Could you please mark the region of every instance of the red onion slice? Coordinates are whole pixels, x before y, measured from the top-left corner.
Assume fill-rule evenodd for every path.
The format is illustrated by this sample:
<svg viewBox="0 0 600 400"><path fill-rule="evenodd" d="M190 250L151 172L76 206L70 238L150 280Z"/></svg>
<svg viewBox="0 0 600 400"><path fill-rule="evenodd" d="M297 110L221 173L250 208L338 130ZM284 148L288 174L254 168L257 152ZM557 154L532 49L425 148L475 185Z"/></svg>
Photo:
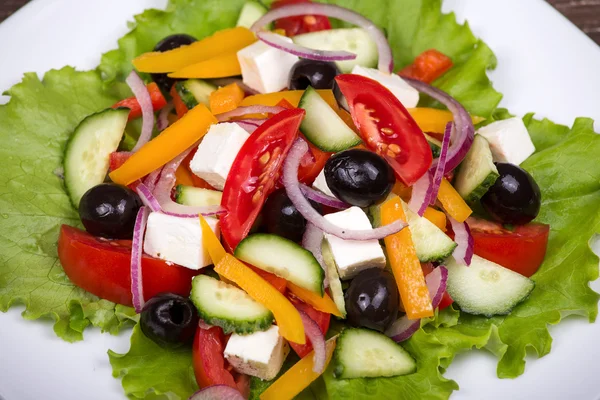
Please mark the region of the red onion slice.
<svg viewBox="0 0 600 400"><path fill-rule="evenodd" d="M160 132L161 131L165 129L169 126L169 121L168 117L171 112L174 108L172 101L170 101L160 112L157 121L157 128Z"/></svg>
<svg viewBox="0 0 600 400"><path fill-rule="evenodd" d="M308 199L320 204L333 208L340 209L346 209L352 206L336 198L327 195L321 192L303 184L300 184L300 188L302 192Z"/></svg>
<svg viewBox="0 0 600 400"><path fill-rule="evenodd" d="M202 389L193 394L188 400L245 400L244 396L236 389L226 385L213 385Z"/></svg>
<svg viewBox="0 0 600 400"><path fill-rule="evenodd" d="M258 39L270 46L302 58L320 61L337 61L352 60L356 58L356 54L344 51L329 51L310 49L300 45L285 40L283 36L267 31L261 31L257 33Z"/></svg>
<svg viewBox="0 0 600 400"><path fill-rule="evenodd" d="M439 266L425 278L430 297L432 300L432 306L434 309L438 307L442 299L447 287L448 271L444 266ZM405 315L404 315L393 323L386 331L385 334L397 342L401 342L410 338L415 332L419 330L421 324L421 320L411 320Z"/></svg>
<svg viewBox="0 0 600 400"><path fill-rule="evenodd" d="M154 111L150 94L145 84L136 72L132 71L125 81L128 84L141 107L142 113L142 129L138 141L132 151L135 152L150 140L154 125Z"/></svg>
<svg viewBox="0 0 600 400"><path fill-rule="evenodd" d="M238 117L251 114L276 114L286 109L278 106L270 106L254 105L250 106L239 107L231 111L225 113L217 114L216 116L219 122L225 122L234 117Z"/></svg>
<svg viewBox="0 0 600 400"><path fill-rule="evenodd" d="M412 187L412 192L411 197L408 204L409 209L417 214L422 217L425 211L430 203L430 198L433 181L431 174L428 170L421 178L419 178Z"/></svg>
<svg viewBox="0 0 600 400"><path fill-rule="evenodd" d="M313 362L313 372L320 374L324 372L327 357L325 339L321 330L317 323L308 316L305 312L298 310L304 327L305 333L308 338L309 339L314 351Z"/></svg>
<svg viewBox="0 0 600 400"><path fill-rule="evenodd" d="M143 183L139 183L135 189L141 200L143 204L147 207L153 212L161 212L162 208L160 204L157 199L153 195L151 190Z"/></svg>
<svg viewBox="0 0 600 400"><path fill-rule="evenodd" d="M449 147L451 137L454 126L453 122L449 122L446 126L442 142L442 145L437 165L435 168L434 176L432 186L430 190L429 201L429 205L434 205L436 201L439 190L442 180L444 176L444 172L446 168L447 155Z"/></svg>
<svg viewBox="0 0 600 400"><path fill-rule="evenodd" d="M455 241L457 246L453 252L452 255L456 262L469 266L473 257L474 241L467 222L459 222L457 221L449 215L447 215L452 227L452 229L455 234Z"/></svg>
<svg viewBox="0 0 600 400"><path fill-rule="evenodd" d="M149 189L151 193L155 188L160 176L161 170L162 172L162 167L161 167L147 175L143 182L148 189Z"/></svg>
<svg viewBox="0 0 600 400"><path fill-rule="evenodd" d="M325 273L324 286L326 289L328 286L327 271L322 253L322 243L324 236L322 231L311 223L307 223L302 239L302 247L311 252Z"/></svg>
<svg viewBox="0 0 600 400"><path fill-rule="evenodd" d="M131 282L132 303L135 309L136 313L141 313L144 303L142 272L141 263L143 251L143 245L144 235L149 214L149 209L143 205L138 212L135 223L132 243L131 262L130 270Z"/></svg>
<svg viewBox="0 0 600 400"><path fill-rule="evenodd" d="M470 115L458 101L443 91L423 82L408 78L402 78L419 91L429 96L443 104L452 112L455 124L454 137L452 137L452 143L449 148L444 173L448 173L456 168L465 157L473 142L474 138L474 127ZM440 159L435 159L432 164L432 168L436 167Z"/></svg>
<svg viewBox="0 0 600 400"><path fill-rule="evenodd" d="M254 132L265 120L257 119L244 119L246 120L242 120L230 121L234 123L235 123L250 134Z"/></svg>
<svg viewBox="0 0 600 400"><path fill-rule="evenodd" d="M300 4L291 4L273 9L264 15L252 25L251 30L256 33L267 25L276 20L283 18L295 16L314 15L321 15L342 20L360 27L369 33L378 47L379 60L378 65L379 70L388 73L392 73L393 69L393 57L391 49L384 32L375 25L372 21L357 13L346 8L334 5L315 3L304 3ZM304 49L305 52L312 52L312 49Z"/></svg>
<svg viewBox="0 0 600 400"><path fill-rule="evenodd" d="M305 219L324 232L346 240L378 240L398 232L407 226L402 220L397 220L390 224L377 228L369 230L351 230L346 228L342 228L332 223L319 214L312 206L302 193L298 179L298 171L302 158L309 148L306 142L301 139L297 139L289 152L284 164L283 171L283 182L288 196L296 208Z"/></svg>

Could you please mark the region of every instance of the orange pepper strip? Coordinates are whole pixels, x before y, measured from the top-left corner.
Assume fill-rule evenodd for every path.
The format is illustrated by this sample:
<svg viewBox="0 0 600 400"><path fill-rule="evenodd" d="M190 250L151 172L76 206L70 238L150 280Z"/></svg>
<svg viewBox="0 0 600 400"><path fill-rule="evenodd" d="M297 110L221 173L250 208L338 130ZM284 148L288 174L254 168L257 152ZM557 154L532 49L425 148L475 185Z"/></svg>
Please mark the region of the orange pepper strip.
<svg viewBox="0 0 600 400"><path fill-rule="evenodd" d="M244 98L245 94L243 90L236 83L232 83L217 90L211 93L210 98L210 109L213 114L221 114L236 109Z"/></svg>
<svg viewBox="0 0 600 400"><path fill-rule="evenodd" d="M310 305L317 310L337 316L342 318L342 315L333 301L326 292L322 298L317 294L313 292L298 286L288 281L287 285L288 289L297 297L301 300Z"/></svg>
<svg viewBox="0 0 600 400"><path fill-rule="evenodd" d="M430 132L443 133L448 122L453 121L453 115L450 111L431 108L413 108L408 110L411 115L423 132ZM486 119L484 118L476 116L471 116L474 125Z"/></svg>
<svg viewBox="0 0 600 400"><path fill-rule="evenodd" d="M182 165L176 170L175 174L176 178L176 185L194 186L194 181L192 177L192 174L186 166Z"/></svg>
<svg viewBox="0 0 600 400"><path fill-rule="evenodd" d="M306 342L304 327L299 313L289 300L261 277L240 261L230 254L226 254L215 266L215 272L233 282L245 291L255 300L262 304L272 312L279 328L280 334L289 341L300 344L305 344Z"/></svg>
<svg viewBox="0 0 600 400"><path fill-rule="evenodd" d="M423 216L435 225L440 229L445 232L446 230L446 215L442 212L430 207L428 207L425 211L425 212Z"/></svg>
<svg viewBox="0 0 600 400"><path fill-rule="evenodd" d="M404 185L404 184L397 180L393 188L392 187L392 192L397 195L403 200L407 203L410 199L412 194L412 187L408 187Z"/></svg>
<svg viewBox="0 0 600 400"><path fill-rule="evenodd" d="M167 75L171 78L180 79L186 79L195 78L206 79L228 77L241 75L241 67L238 60L236 52L219 55L219 56L194 64L185 67Z"/></svg>
<svg viewBox="0 0 600 400"><path fill-rule="evenodd" d="M218 121L202 103L192 109L182 118L167 128L158 136L143 146L135 153L119 168L113 171L109 175L113 182L124 185L128 185L164 165L189 148L206 134L210 126Z"/></svg>
<svg viewBox="0 0 600 400"><path fill-rule="evenodd" d="M433 308L421 266L415 250L410 230L408 227L395 234L388 236L384 239L390 264L399 290L403 306L409 319L417 319L433 316ZM399 219L406 221L406 217L399 197L394 197L384 203L381 207L381 221L383 225L389 224Z"/></svg>
<svg viewBox="0 0 600 400"><path fill-rule="evenodd" d="M444 178L440 186L437 199L438 198L446 212L456 220L459 222L464 222L472 213L471 209L450 183Z"/></svg>
<svg viewBox="0 0 600 400"><path fill-rule="evenodd" d="M215 265L223 259L227 253L217 236L208 224L202 215L199 215L200 222L202 234L202 244L209 254L213 263Z"/></svg>
<svg viewBox="0 0 600 400"><path fill-rule="evenodd" d="M247 97L241 102L240 106L262 105L269 106L274 106L284 99L289 102L292 106L297 107L301 98L304 93L302 90L293 90L291 91L287 91L263 94L259 94ZM332 91L330 90L317 90L321 97L337 112L339 107Z"/></svg>
<svg viewBox="0 0 600 400"><path fill-rule="evenodd" d="M133 64L138 71L149 73L167 73L180 70L186 67L215 57L227 53L234 53L253 43L257 40L254 34L246 28L240 27L219 31L211 36L189 45L165 52L154 52L146 53L134 59Z"/></svg>

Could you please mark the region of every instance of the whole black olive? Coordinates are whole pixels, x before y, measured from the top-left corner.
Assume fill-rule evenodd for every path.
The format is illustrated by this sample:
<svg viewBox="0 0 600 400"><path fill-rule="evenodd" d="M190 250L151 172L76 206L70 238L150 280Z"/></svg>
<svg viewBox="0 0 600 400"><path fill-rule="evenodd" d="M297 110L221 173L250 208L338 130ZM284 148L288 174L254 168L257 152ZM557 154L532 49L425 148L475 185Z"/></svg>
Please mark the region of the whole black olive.
<svg viewBox="0 0 600 400"><path fill-rule="evenodd" d="M284 237L296 242L301 242L305 230L307 222L305 218L301 215L287 195L285 189L279 189L271 194L268 198L263 209L264 226L267 232ZM317 203L311 202L314 208L320 211L321 207Z"/></svg>
<svg viewBox="0 0 600 400"><path fill-rule="evenodd" d="M169 346L181 344L190 343L195 333L198 323L198 316L195 308L190 299L171 293L163 293L157 295L146 302L140 315L140 326L142 331L149 339L162 346Z"/></svg>
<svg viewBox="0 0 600 400"><path fill-rule="evenodd" d="M164 52L178 48L185 45L188 45L197 41L197 39L192 36L185 34L176 34L167 37L162 40L155 46L154 51L159 52ZM152 78L154 81L164 93L169 93L172 87L177 81L177 80L168 77L167 74L151 74Z"/></svg>
<svg viewBox="0 0 600 400"><path fill-rule="evenodd" d="M308 86L312 86L315 89L333 89L335 81L334 78L341 73L335 63L331 62L310 60L306 59L301 59L293 66L290 72L288 88L291 90L305 90Z"/></svg>

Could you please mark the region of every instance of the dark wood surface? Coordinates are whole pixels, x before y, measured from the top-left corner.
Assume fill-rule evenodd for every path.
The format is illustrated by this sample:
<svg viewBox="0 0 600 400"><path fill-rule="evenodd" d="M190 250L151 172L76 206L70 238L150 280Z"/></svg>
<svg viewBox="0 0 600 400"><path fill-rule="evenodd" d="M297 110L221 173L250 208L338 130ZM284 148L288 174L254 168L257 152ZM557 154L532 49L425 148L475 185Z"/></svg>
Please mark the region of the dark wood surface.
<svg viewBox="0 0 600 400"><path fill-rule="evenodd" d="M596 42L600 44L600 0L548 0L555 8L573 22ZM5 19L29 1L30 0L0 0L0 22Z"/></svg>

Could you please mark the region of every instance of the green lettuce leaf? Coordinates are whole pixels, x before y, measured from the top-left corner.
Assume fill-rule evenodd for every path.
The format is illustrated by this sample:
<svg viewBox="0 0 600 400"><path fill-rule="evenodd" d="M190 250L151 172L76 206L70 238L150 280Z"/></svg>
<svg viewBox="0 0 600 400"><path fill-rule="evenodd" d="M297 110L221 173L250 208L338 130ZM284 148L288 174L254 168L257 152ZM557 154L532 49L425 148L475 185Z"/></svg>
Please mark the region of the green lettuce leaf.
<svg viewBox="0 0 600 400"><path fill-rule="evenodd" d="M26 74L22 82L6 92L11 96L10 102L0 107L0 168L3 172L0 176L0 310L5 311L13 304L25 304L23 316L28 319L47 317L55 319L54 332L67 341L81 340L83 329L90 324L115 333L130 319L115 313L115 304L98 298L71 284L65 275L57 259L57 241L60 224L79 225L78 214L72 207L58 176L65 144L72 131L83 118L114 103L115 98L105 91L98 72L79 72L67 67L58 71L49 71L41 82L35 74Z"/></svg>

